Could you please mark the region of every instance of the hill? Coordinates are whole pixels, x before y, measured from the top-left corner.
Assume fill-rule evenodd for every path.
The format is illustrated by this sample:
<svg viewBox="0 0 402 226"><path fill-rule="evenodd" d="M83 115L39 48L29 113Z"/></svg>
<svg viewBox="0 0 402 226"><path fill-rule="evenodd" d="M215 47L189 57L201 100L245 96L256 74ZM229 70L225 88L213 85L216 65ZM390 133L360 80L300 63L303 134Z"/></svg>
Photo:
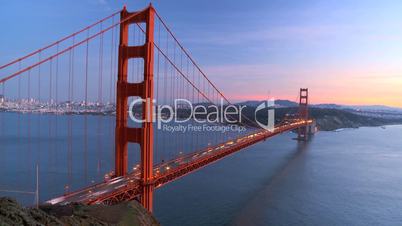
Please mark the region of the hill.
<svg viewBox="0 0 402 226"><path fill-rule="evenodd" d="M347 110L339 109L310 107L309 110L310 117L315 119L319 130L328 131L334 130L342 128L355 128L369 126L379 126L395 124L402 124L402 114L394 117L384 116L380 114L368 115ZM286 116L291 117L298 112L298 107L292 107L290 108L275 108L275 117L276 123L283 121ZM255 107L248 107L243 110L243 115L250 119L254 120L255 118L254 111L255 113ZM257 119L259 122L266 123L268 115L267 116L267 111L260 110L257 115Z"/></svg>

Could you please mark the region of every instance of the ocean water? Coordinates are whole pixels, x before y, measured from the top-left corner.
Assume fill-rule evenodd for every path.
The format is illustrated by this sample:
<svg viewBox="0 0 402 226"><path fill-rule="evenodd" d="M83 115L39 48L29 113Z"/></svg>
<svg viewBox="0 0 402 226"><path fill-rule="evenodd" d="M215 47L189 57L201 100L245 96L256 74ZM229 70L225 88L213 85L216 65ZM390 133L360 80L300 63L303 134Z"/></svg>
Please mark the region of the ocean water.
<svg viewBox="0 0 402 226"><path fill-rule="evenodd" d="M340 132L319 132L307 143L294 141L294 133L286 133L252 146L169 184L157 190L154 199L154 215L164 225L189 225L194 226L203 225L402 225L402 126L388 126L384 129L378 127L354 129L346 129ZM0 113L0 190L34 191L36 183L35 166L39 162L40 200L45 201L66 191L66 183L73 190L102 180L104 174L113 168L113 117L102 116L59 116L56 124L55 116L21 115L10 113ZM33 205L34 195L0 191L0 196L13 196L26 205ZM165 134L157 134L162 142L158 145L170 145L173 141ZM69 132L69 119L74 123L70 130L73 147L69 147L66 138ZM86 123L90 132L84 133ZM83 151L84 140L87 140L85 151Z"/></svg>
<svg viewBox="0 0 402 226"><path fill-rule="evenodd" d="M387 126L385 130L376 126L372 128L348 129L338 132L318 132L309 143L298 143L293 140L294 134L288 133L255 145L165 187L157 192L155 214L163 225L357 225L402 225L402 126Z"/></svg>

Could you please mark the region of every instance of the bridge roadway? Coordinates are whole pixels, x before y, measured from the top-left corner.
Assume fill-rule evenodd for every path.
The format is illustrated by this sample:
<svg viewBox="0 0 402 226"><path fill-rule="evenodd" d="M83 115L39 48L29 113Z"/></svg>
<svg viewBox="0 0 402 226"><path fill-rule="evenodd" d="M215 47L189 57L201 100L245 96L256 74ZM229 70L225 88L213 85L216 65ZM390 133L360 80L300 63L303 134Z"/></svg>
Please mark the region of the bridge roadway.
<svg viewBox="0 0 402 226"><path fill-rule="evenodd" d="M159 164L154 167L154 175L153 186L156 188L175 180L185 175L203 167L224 157L256 143L281 133L293 130L303 126L307 126L312 124L313 120L299 120L280 124L276 126L273 133L262 129L251 132L242 137L227 141L227 142L192 153L180 156L173 160ZM134 199L140 195L142 187L140 179L140 170L137 166L132 172L125 176L113 178L100 183L83 189L79 191L67 194L50 200L45 203L52 204L66 204L74 202L78 202L88 204L97 204L101 203L108 204L113 204L121 201Z"/></svg>

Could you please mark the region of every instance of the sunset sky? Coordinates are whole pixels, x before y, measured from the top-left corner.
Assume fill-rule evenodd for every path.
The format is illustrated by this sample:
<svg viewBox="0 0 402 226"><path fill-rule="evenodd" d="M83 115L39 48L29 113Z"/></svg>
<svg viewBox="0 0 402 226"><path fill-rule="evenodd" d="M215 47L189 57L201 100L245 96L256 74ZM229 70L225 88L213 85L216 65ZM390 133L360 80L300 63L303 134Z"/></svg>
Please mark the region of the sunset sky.
<svg viewBox="0 0 402 226"><path fill-rule="evenodd" d="M402 0L362 0L358 1L346 0L297 0L291 1L273 0L223 1L209 0L197 1L162 0L153 2L156 9L169 25L181 42L186 47L208 75L227 96L234 100L266 99L268 97L295 100L299 87L309 87L312 103L366 104L379 104L402 107ZM100 0L58 1L1 1L0 9L2 30L0 38L0 65L73 32L119 9L125 4L130 12L146 6L150 1L124 1Z"/></svg>

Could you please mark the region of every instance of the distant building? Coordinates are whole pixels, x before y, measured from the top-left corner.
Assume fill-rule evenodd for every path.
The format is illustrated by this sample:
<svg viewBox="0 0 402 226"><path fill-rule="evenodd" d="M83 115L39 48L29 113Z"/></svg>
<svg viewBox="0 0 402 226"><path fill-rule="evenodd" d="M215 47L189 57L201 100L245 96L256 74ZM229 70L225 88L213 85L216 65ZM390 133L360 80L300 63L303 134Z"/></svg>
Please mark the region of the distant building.
<svg viewBox="0 0 402 226"><path fill-rule="evenodd" d="M5 100L5 99L4 95L0 95L0 104L2 104Z"/></svg>

